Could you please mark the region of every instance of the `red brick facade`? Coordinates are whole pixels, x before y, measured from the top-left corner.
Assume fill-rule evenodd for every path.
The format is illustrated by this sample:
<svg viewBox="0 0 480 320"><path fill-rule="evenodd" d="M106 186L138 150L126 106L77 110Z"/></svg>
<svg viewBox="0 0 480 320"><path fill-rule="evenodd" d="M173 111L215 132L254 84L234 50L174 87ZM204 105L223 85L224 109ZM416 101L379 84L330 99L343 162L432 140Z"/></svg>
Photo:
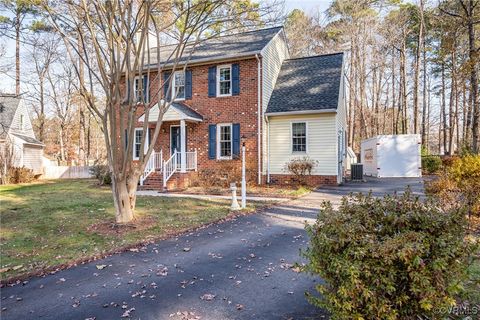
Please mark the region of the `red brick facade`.
<svg viewBox="0 0 480 320"><path fill-rule="evenodd" d="M240 64L240 94L236 96L220 97L208 97L208 68L217 64L194 66L189 68L192 72L192 99L180 101L203 116L203 122L186 122L187 151L198 150L198 171L207 168L217 168L221 171L223 163L234 161L241 165L240 160L224 160L208 159L208 128L209 124L232 123L240 123L240 135L246 137L246 158L255 158L255 172L258 172L257 161L257 152L260 148L257 144L257 112L258 104L257 63L256 58L231 62ZM179 121L169 121L162 124L161 131L155 145L155 151L163 150L164 160L170 156L170 126L179 125ZM150 92L157 92L159 81L151 81L150 86ZM150 79L157 78L151 74ZM155 124L151 124L152 129Z"/></svg>
<svg viewBox="0 0 480 320"><path fill-rule="evenodd" d="M304 177L303 183L311 187L317 187L321 185L336 185L338 184L337 180L337 176L333 175L332 176L320 175L311 175ZM272 174L270 177L270 184L289 185L295 185L299 183L296 179L296 177L292 175L285 174L285 175L276 174Z"/></svg>
<svg viewBox="0 0 480 320"><path fill-rule="evenodd" d="M258 144L257 112L258 108L258 63L256 58L243 60L231 61L239 64L240 74L240 94L235 96L221 97L208 97L208 70L211 66L227 64L210 64L188 67L192 72L192 99L179 101L203 116L203 122L186 121L186 152L197 150L197 160L198 172L206 169L231 170L232 162L240 167L241 163L240 159L226 160L209 159L209 124L240 123L240 135L246 137L246 155L249 166L247 181L256 181L258 173L258 153L261 148ZM163 156L166 161L170 156L170 126L180 125L179 121L167 121L162 124L159 136L155 144L155 151L163 150ZM192 175L176 173L168 182L167 189L182 189L188 186ZM310 176L305 179L307 184L314 187L324 184L330 185L337 184L337 176ZM156 102L154 97L164 76L158 77L155 74L150 74L150 91L152 103ZM290 185L295 184L294 177L290 175L271 175L271 183ZM150 188L161 190L160 185L161 176L157 173L151 176ZM266 176L262 176L262 183L266 183ZM151 123L149 127L154 128L155 124Z"/></svg>

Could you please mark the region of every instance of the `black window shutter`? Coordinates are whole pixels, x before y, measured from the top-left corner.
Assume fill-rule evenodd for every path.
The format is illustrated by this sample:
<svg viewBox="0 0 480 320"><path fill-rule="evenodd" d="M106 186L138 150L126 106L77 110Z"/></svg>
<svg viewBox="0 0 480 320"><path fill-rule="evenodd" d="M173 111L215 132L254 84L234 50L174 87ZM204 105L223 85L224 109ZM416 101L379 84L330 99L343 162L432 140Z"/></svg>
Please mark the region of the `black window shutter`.
<svg viewBox="0 0 480 320"><path fill-rule="evenodd" d="M153 138L154 132L154 128L148 128L148 138L147 147L149 147L149 145L151 142Z"/></svg>
<svg viewBox="0 0 480 320"><path fill-rule="evenodd" d="M190 70L186 70L185 75L185 99L192 99L192 71Z"/></svg>
<svg viewBox="0 0 480 320"><path fill-rule="evenodd" d="M215 66L208 68L208 96L211 97L215 97L216 95L216 66Z"/></svg>
<svg viewBox="0 0 480 320"><path fill-rule="evenodd" d="M209 159L215 159L216 157L216 125L214 124L210 124L209 127L209 149L208 153Z"/></svg>
<svg viewBox="0 0 480 320"><path fill-rule="evenodd" d="M127 100L130 100L131 88L130 81L131 80L127 79L127 91L126 89L127 95Z"/></svg>
<svg viewBox="0 0 480 320"><path fill-rule="evenodd" d="M149 98L148 81L148 77L149 76L145 75L143 77L143 86L144 102L147 103L149 102Z"/></svg>
<svg viewBox="0 0 480 320"><path fill-rule="evenodd" d="M233 133L232 134L233 156L233 158L239 158L240 154L240 124L238 123L234 123L232 126Z"/></svg>
<svg viewBox="0 0 480 320"><path fill-rule="evenodd" d="M125 150L128 148L128 130L126 129L124 130Z"/></svg>
<svg viewBox="0 0 480 320"><path fill-rule="evenodd" d="M233 64L232 67L232 95L239 95L240 93L240 75L239 64Z"/></svg>
<svg viewBox="0 0 480 320"><path fill-rule="evenodd" d="M164 96L166 101L170 101L171 97L171 91L170 86L169 79L171 72L164 72L163 78L164 92Z"/></svg>

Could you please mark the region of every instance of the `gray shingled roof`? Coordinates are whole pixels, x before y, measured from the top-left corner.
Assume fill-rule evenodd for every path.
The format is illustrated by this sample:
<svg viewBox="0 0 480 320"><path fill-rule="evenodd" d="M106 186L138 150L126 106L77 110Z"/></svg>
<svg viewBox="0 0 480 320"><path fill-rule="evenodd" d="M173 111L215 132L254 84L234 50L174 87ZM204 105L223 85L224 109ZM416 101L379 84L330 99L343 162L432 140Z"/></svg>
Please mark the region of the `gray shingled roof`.
<svg viewBox="0 0 480 320"><path fill-rule="evenodd" d="M38 145L43 146L44 144L38 140L34 138L27 136L15 133L13 133L13 135L21 139L27 143L30 144Z"/></svg>
<svg viewBox="0 0 480 320"><path fill-rule="evenodd" d="M205 40L197 45L189 61L191 63L202 61L222 59L230 57L253 55L260 52L269 42L283 27L274 27L270 28L257 30L230 35L221 36ZM164 46L160 47L160 53L161 61L167 64L175 58L170 56L172 51L176 48L173 46ZM188 45L180 61L185 61L190 55L192 47ZM150 49L151 60L156 62L156 48Z"/></svg>
<svg viewBox="0 0 480 320"><path fill-rule="evenodd" d="M337 53L325 55L294 59L284 60L271 97L269 101L266 113L317 111L328 109L336 109L338 105L339 93L340 88L342 71L343 53Z"/></svg>
<svg viewBox="0 0 480 320"><path fill-rule="evenodd" d="M194 118L199 120L203 120L203 116L197 112L186 105L182 103L176 102L172 102L171 105L175 108L189 117Z"/></svg>
<svg viewBox="0 0 480 320"><path fill-rule="evenodd" d="M15 95L7 94L0 94L0 138L2 139L6 137L7 131L11 124L15 115L16 110L20 102L20 98L16 97Z"/></svg>

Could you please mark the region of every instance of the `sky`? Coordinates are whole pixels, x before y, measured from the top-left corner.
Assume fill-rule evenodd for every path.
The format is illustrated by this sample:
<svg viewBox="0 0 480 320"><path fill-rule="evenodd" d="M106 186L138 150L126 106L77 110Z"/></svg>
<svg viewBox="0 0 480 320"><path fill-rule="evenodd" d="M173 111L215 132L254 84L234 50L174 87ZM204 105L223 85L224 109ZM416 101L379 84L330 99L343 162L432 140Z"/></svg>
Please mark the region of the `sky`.
<svg viewBox="0 0 480 320"><path fill-rule="evenodd" d="M301 9L308 13L312 13L320 11L325 11L328 7L331 1L332 0L285 0L285 8L286 12L290 12L294 9ZM7 57L4 59L7 61L0 61L0 66L5 64L7 62L13 64L14 60L14 51L15 45L13 40L7 39L0 39L0 42L6 46ZM0 80L0 92L15 92L15 81L13 77L14 75L12 72L9 77L3 77ZM26 70L21 70L24 72Z"/></svg>
<svg viewBox="0 0 480 320"><path fill-rule="evenodd" d="M321 10L319 11L325 11L328 7L331 2L331 0L285 0L285 4L287 11L290 11L294 9L301 9L306 12L315 11L319 9Z"/></svg>

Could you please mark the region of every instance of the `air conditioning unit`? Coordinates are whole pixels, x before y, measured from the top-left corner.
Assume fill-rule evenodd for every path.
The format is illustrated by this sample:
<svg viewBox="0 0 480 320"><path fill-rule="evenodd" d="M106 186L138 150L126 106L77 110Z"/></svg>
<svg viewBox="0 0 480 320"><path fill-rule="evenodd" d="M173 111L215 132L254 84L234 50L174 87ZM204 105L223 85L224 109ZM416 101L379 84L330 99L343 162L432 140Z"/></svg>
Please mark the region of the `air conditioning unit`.
<svg viewBox="0 0 480 320"><path fill-rule="evenodd" d="M363 164L359 163L355 163L357 164L351 164L351 180L362 180L363 178Z"/></svg>

